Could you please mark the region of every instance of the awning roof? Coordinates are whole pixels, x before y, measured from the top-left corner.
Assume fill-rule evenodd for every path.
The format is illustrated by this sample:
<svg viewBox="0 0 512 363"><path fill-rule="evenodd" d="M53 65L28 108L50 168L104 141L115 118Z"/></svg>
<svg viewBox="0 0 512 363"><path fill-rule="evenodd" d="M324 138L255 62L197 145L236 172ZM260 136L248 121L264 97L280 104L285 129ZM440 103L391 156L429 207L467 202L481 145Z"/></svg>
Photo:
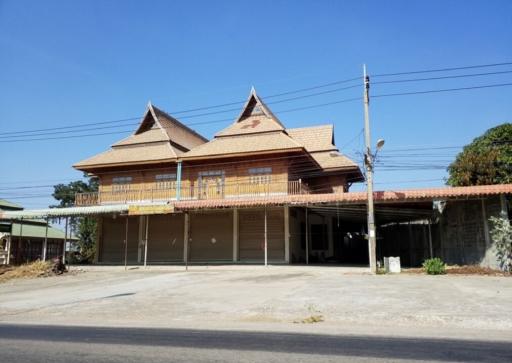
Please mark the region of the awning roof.
<svg viewBox="0 0 512 363"><path fill-rule="evenodd" d="M193 200L171 201L160 205L172 206L173 210L180 211L208 209L289 205L318 205L331 204L336 206L365 204L367 199L367 192L348 192L346 193L310 194L296 195L282 195L248 198L235 198L200 200ZM435 200L480 198L493 195L512 194L512 184L477 186L463 187L451 187L409 190L393 191L378 191L374 193L374 200L376 204L427 202ZM0 219L27 219L53 217L80 216L129 212L129 204L119 204L117 205L107 205L82 207L59 208L36 210L10 211L0 212ZM151 205L151 203L139 203L139 205Z"/></svg>
<svg viewBox="0 0 512 363"><path fill-rule="evenodd" d="M118 205L106 205L96 206L78 207L58 208L54 208L34 210L6 211L0 213L0 219L33 219L51 217L59 217L82 216L103 214L128 212L128 204L120 204Z"/></svg>

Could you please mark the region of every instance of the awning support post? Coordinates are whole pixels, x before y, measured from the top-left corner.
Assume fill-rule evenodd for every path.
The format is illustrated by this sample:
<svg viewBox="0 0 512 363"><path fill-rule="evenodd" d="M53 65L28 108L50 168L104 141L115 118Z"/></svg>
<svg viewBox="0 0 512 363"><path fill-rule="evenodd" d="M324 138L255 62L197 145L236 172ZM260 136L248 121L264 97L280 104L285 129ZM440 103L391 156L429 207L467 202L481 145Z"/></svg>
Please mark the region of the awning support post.
<svg viewBox="0 0 512 363"><path fill-rule="evenodd" d="M125 272L127 269L127 256L128 238L129 220L128 214L126 217L125 230L124 249L124 258Z"/></svg>
<svg viewBox="0 0 512 363"><path fill-rule="evenodd" d="M48 231L49 225L48 227L49 222L49 218L47 216L46 219L45 236L43 244L42 256L42 260L45 261L46 261L47 257L47 245L48 235Z"/></svg>
<svg viewBox="0 0 512 363"><path fill-rule="evenodd" d="M185 265L185 270L188 271L188 258L189 238L189 213L185 211L184 216L184 255L183 257Z"/></svg>
<svg viewBox="0 0 512 363"><path fill-rule="evenodd" d="M267 208L265 205L264 212L264 265L267 266L268 264L268 246L267 227Z"/></svg>
<svg viewBox="0 0 512 363"><path fill-rule="evenodd" d="M148 235L149 219L149 215L147 215L146 218L145 232L144 251L144 268L148 267L147 266L147 262L148 244Z"/></svg>

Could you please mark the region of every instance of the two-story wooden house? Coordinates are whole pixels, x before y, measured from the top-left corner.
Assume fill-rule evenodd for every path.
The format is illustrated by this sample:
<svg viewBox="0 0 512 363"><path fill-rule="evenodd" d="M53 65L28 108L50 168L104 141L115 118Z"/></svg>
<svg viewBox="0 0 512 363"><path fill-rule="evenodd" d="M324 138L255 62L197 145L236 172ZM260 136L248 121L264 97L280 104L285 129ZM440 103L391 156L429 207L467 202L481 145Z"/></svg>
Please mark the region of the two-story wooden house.
<svg viewBox="0 0 512 363"><path fill-rule="evenodd" d="M116 143L107 151L75 164L74 167L99 179L99 192L76 195L76 206L111 205L126 205L129 212L99 217L98 240L98 261L106 263L122 262L126 259L128 263L212 262L261 262L267 257L269 261L280 262L305 261L311 254L328 258L334 256L332 218L321 218L321 222L308 221L303 206L289 204L277 207L267 207L263 201L313 193L346 193L351 183L364 180L359 167L335 148L333 125L287 129L252 90L240 114L231 125L219 132L209 141L168 114L149 104L146 112L134 134ZM202 207L179 212L173 208L181 203L198 201ZM258 207L242 207L247 199L262 201Z"/></svg>

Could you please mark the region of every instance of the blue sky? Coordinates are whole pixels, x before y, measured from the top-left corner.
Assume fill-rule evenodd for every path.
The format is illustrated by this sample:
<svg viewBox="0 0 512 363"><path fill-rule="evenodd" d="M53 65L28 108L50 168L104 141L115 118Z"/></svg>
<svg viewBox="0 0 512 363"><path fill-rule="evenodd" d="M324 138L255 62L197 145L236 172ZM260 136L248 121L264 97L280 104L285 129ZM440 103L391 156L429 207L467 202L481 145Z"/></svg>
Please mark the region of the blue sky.
<svg viewBox="0 0 512 363"><path fill-rule="evenodd" d="M123 119L141 116L148 100L170 112L223 103L244 100L252 85L264 96L360 76L364 62L372 74L506 62L512 61L512 1L295 1L114 1L0 1L0 132L31 130ZM387 139L381 158L383 166L376 170L376 189L394 189L442 185L446 173L443 169L414 170L394 170L392 166L407 163L438 166L447 164L458 149L403 151L399 149L464 145L489 128L512 120L512 86L468 91L372 99L371 105L372 137ZM9 189L14 187L48 185L80 178L81 174L70 167L73 163L102 151L128 133L102 136L12 143L13 137L0 136L3 173L0 182L0 198L10 199L32 209L51 205L51 188ZM354 88L269 106L288 127L334 123L337 143L346 154L356 157L362 149L363 106L359 101L284 113L279 111L361 96L362 88ZM414 83L374 84L372 94L378 94L512 82L512 74L505 74ZM463 74L512 70L512 65L435 74L402 76L402 79L438 75ZM237 112L230 112L193 118L177 117L186 123L235 118ZM224 122L193 126L196 130L208 137L230 123ZM82 133L127 131L135 127L131 122L120 123L127 126Z"/></svg>

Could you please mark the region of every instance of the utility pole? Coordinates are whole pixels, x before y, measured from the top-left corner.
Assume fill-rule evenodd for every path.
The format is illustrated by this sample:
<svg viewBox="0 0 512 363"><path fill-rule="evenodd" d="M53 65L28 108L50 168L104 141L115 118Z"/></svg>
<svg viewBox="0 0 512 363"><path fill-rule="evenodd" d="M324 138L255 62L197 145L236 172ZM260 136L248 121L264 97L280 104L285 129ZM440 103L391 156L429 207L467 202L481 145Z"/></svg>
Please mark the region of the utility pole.
<svg viewBox="0 0 512 363"><path fill-rule="evenodd" d="M370 122L369 117L369 96L370 80L366 70L366 65L363 65L364 87L364 120L365 142L366 148L364 156L364 161L366 169L367 189L367 205L368 215L367 217L368 227L369 262L371 273L377 273L376 254L376 233L374 213L373 188L373 156L371 150Z"/></svg>

